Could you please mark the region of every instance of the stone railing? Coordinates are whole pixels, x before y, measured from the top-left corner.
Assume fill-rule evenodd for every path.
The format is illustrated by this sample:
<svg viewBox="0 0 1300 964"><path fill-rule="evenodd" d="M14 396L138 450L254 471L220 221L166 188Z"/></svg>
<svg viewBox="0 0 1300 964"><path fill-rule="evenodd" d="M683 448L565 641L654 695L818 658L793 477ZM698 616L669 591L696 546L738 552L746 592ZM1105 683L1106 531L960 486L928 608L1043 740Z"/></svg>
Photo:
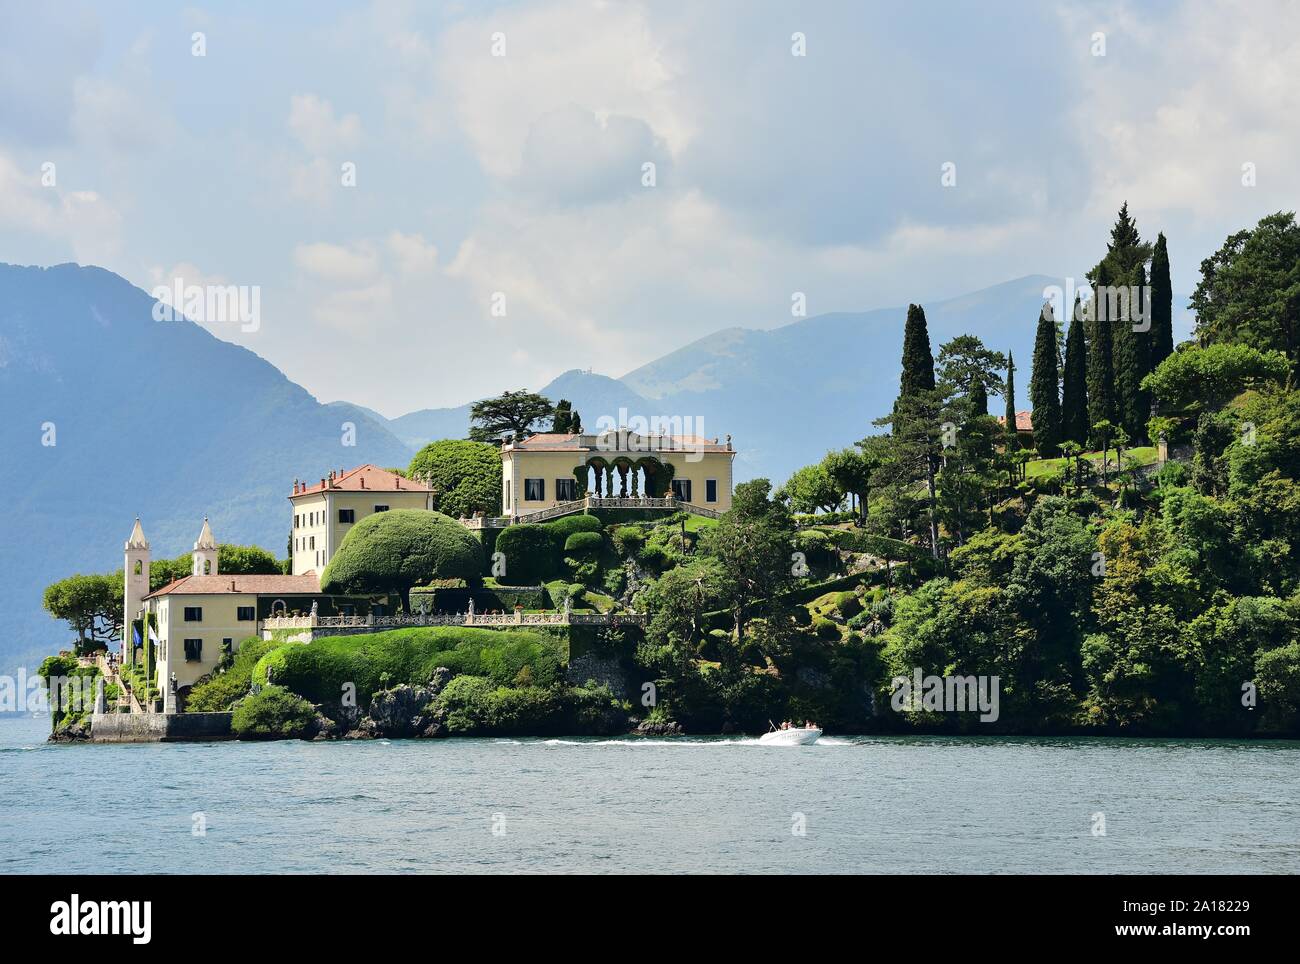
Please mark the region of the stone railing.
<svg viewBox="0 0 1300 964"><path fill-rule="evenodd" d="M646 625L647 615L643 613L579 613L558 611L554 612L530 613L517 611L508 613L402 614L372 618L358 617L285 616L268 618L262 622L265 630L293 630L351 628L361 629L436 626L475 626L479 627L561 625Z"/></svg>
<svg viewBox="0 0 1300 964"><path fill-rule="evenodd" d="M677 510L679 502L675 499L670 497L665 498L647 497L594 497L588 497L589 507L603 509L654 509Z"/></svg>
<svg viewBox="0 0 1300 964"><path fill-rule="evenodd" d="M518 517L518 521L525 522L540 522L570 514L584 511L588 506L589 499L579 499L558 504L554 506L524 514Z"/></svg>
<svg viewBox="0 0 1300 964"><path fill-rule="evenodd" d="M699 516L716 519L721 518L723 513L717 510L684 502L677 502L680 509Z"/></svg>
<svg viewBox="0 0 1300 964"><path fill-rule="evenodd" d="M465 527L472 530L476 530L508 527L511 523L510 517L506 516L499 516L495 517L479 517L467 518L463 517L458 520Z"/></svg>
<svg viewBox="0 0 1300 964"><path fill-rule="evenodd" d="M366 616L323 616L306 614L308 615L289 615L268 617L262 621L262 628L270 630L282 629L289 630L312 628L360 628L369 624Z"/></svg>

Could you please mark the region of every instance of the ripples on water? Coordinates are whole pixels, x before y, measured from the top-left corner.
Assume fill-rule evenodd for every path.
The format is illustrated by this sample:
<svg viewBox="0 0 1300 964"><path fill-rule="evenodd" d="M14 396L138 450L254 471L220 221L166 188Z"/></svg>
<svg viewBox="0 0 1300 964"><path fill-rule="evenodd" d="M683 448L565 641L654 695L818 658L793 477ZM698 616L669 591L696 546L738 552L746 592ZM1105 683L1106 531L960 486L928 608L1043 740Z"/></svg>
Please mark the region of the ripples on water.
<svg viewBox="0 0 1300 964"><path fill-rule="evenodd" d="M1300 744L1288 742L909 737L824 738L812 747L764 747L752 738L389 741L312 743L56 746L44 744L48 720L0 718L0 872L627 872L1300 873ZM1095 813L1105 813L1106 836L1091 834ZM791 833L799 813L806 823L806 836ZM193 834L198 813L206 823L206 835Z"/></svg>

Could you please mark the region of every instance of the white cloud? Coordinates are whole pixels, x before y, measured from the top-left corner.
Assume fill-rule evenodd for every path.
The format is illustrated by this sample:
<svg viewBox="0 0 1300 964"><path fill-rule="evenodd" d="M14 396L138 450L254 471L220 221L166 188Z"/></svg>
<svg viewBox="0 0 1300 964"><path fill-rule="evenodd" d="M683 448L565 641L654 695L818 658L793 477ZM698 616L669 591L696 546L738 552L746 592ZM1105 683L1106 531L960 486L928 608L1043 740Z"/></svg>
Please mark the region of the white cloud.
<svg viewBox="0 0 1300 964"><path fill-rule="evenodd" d="M338 284L357 284L370 282L378 275L380 267L379 255L372 244L364 242L349 247L323 242L297 245L293 253L294 263L303 271L319 279Z"/></svg>
<svg viewBox="0 0 1300 964"><path fill-rule="evenodd" d="M336 118L332 103L313 94L291 95L288 126L291 133L307 150L316 155L328 154L334 151L352 149L359 144L361 137L361 124L359 116L351 113Z"/></svg>
<svg viewBox="0 0 1300 964"><path fill-rule="evenodd" d="M532 7L503 9L484 17L461 21L444 33L438 46L438 84L453 98L457 117L486 172L505 179L520 173L525 144L537 119L575 104L596 116L616 115L642 121L673 155L684 148L692 136L688 93L675 85L678 68L652 30L652 18L639 6L575 0ZM505 34L506 57L492 57L492 34ZM580 148L574 148L573 160L580 160Z"/></svg>
<svg viewBox="0 0 1300 964"><path fill-rule="evenodd" d="M418 234L405 234L399 231L392 231L387 239L387 246L401 273L407 275L423 274L433 270L437 262L438 253L437 248Z"/></svg>

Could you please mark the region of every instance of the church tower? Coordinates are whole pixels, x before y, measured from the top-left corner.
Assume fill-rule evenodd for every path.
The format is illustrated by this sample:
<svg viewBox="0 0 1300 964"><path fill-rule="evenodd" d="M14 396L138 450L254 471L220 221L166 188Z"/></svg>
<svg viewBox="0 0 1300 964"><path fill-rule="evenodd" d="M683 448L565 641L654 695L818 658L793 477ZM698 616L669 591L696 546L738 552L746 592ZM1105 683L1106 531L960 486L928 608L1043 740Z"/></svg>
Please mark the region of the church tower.
<svg viewBox="0 0 1300 964"><path fill-rule="evenodd" d="M125 544L122 657L123 664L130 664L134 651L134 642L132 632L132 623L143 607L143 600L150 588L151 547L143 532L140 520L136 518L131 534Z"/></svg>
<svg viewBox="0 0 1300 964"><path fill-rule="evenodd" d="M214 538L207 518L205 517L200 535L193 547L192 558L193 565L192 574L196 576L209 575L218 575L218 566L219 548Z"/></svg>

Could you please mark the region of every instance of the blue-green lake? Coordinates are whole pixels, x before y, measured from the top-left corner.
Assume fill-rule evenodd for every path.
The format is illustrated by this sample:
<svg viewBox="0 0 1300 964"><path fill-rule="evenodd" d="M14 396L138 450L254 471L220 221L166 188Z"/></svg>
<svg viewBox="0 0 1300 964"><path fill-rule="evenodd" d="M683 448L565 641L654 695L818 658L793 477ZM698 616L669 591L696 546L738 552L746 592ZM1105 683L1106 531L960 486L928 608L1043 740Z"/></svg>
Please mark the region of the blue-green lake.
<svg viewBox="0 0 1300 964"><path fill-rule="evenodd" d="M1300 873L1300 742L893 737L828 738L811 747L770 748L745 739L492 740L90 745L47 745L48 719L0 718L0 870L9 873L491 872L1256 873Z"/></svg>

